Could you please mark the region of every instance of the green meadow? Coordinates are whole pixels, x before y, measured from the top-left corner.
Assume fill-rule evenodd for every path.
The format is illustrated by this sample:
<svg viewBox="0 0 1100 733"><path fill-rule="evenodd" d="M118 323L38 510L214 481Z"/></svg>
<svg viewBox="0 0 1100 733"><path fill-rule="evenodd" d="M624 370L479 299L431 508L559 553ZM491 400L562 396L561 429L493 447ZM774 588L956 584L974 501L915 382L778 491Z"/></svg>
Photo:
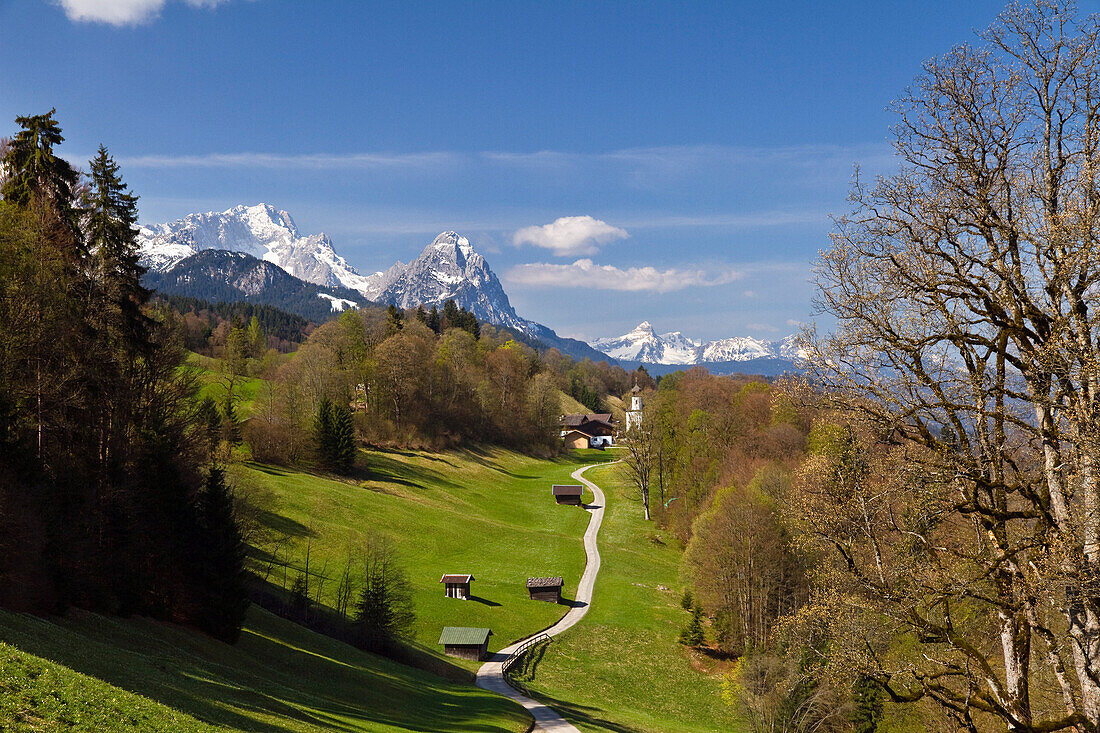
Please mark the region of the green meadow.
<svg viewBox="0 0 1100 733"><path fill-rule="evenodd" d="M553 460L535 459L498 448L431 453L416 451L374 451L361 453L362 471L354 479L341 479L273 466L247 463L236 466L232 478L246 492L258 492L268 505L263 520L284 539L274 550L267 546L254 566L263 575L265 553L280 560L268 575L268 582L288 589L309 555L310 573L328 576L321 589L321 602L333 606L339 577L351 552L353 576L358 572L356 560L373 537L389 538L409 576L417 615L414 640L434 651L442 626L490 627L490 651L554 624L567 610L567 606L528 600L525 583L528 576L563 576L563 598L572 599L586 560L581 539L590 515L578 507L558 506L551 495L551 484L572 481L570 474L581 466L612 458L606 451L579 451ZM440 577L445 573L473 574L472 600L445 599ZM478 664L454 660L472 670ZM291 566L283 576L287 558Z"/></svg>
<svg viewBox="0 0 1100 733"><path fill-rule="evenodd" d="M509 701L469 685L454 682L354 649L253 607L237 645L230 646L185 628L139 618L121 619L77 612L48 620L0 611L0 731L37 732L43 731L193 733L233 730L273 733L432 731L448 732L526 731L530 720L526 712Z"/></svg>
<svg viewBox="0 0 1100 733"><path fill-rule="evenodd" d="M557 638L545 648L528 685L537 698L551 705L582 730L620 733L674 731L685 733L744 730L730 706L721 699L722 663L686 649L676 639L690 615L680 607L681 582L678 575L681 549L674 539L642 519L642 506L628 480L622 464L591 469L584 475L604 489L608 504L599 537L601 565L591 608L580 624Z"/></svg>

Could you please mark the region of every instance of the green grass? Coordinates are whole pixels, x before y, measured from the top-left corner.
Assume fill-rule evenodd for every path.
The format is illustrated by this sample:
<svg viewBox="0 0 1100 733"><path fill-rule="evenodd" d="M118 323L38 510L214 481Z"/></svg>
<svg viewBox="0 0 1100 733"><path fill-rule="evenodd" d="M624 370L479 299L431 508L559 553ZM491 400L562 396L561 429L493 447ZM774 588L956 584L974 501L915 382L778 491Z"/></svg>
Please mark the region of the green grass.
<svg viewBox="0 0 1100 733"><path fill-rule="evenodd" d="M191 352L188 356L186 366L199 384L199 399L212 398L219 406L224 402L228 389L229 377L220 365L218 360ZM257 377L245 377L237 376L234 381L234 393L237 399L236 405L239 417L244 418L252 414L253 406L264 384L264 380Z"/></svg>
<svg viewBox="0 0 1100 733"><path fill-rule="evenodd" d="M525 731L530 721L526 713L511 702L468 685L457 684L358 650L253 608L238 644L229 646L187 629L138 618L126 620L76 612L60 619L42 619L0 611L0 731L124 731L198 733L229 730L260 731L264 733L388 731Z"/></svg>
<svg viewBox="0 0 1100 733"><path fill-rule="evenodd" d="M414 640L438 653L437 641L442 626L490 627L490 651L556 623L568 607L528 599L525 584L527 576L563 575L563 595L571 600L585 563L582 536L590 515L578 507L558 506L551 497L550 484L570 481L569 474L580 466L611 458L605 451L579 451L555 460L540 460L499 449L432 454L418 451L374 451L359 454L367 469L355 480L342 480L295 470L254 464L239 465L233 475L238 484L263 486L274 502L264 521L272 528L292 536L284 553L300 568L309 549L311 572L323 570L329 579L321 596L331 606L348 549L362 546L372 534L384 534L394 542L411 581L417 616ZM472 601L446 599L439 581L443 573L473 573ZM280 569L268 578L279 587L285 583ZM294 569L285 577L286 588L294 581ZM455 660L470 670L478 663Z"/></svg>
<svg viewBox="0 0 1100 733"><path fill-rule="evenodd" d="M608 504L598 540L602 562L591 608L580 624L548 644L528 685L534 694L585 731L677 731L682 732L743 730L731 708L720 697L721 675L697 671L692 664L706 670L715 668L711 660L689 652L676 641L690 614L679 606L681 584L678 579L681 550L675 540L643 520L641 506L626 481L622 464L588 470L585 475L604 490ZM664 545L652 541L659 535Z"/></svg>

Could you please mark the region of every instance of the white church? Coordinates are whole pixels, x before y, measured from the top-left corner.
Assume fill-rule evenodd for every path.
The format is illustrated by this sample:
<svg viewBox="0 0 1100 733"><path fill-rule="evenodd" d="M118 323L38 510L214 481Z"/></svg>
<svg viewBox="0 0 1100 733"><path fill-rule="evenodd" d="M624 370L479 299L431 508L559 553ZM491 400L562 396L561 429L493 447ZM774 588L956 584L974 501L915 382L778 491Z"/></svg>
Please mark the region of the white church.
<svg viewBox="0 0 1100 733"><path fill-rule="evenodd" d="M642 416L642 402L640 394L641 389L636 383L631 391L630 406L630 410L626 412L626 431L628 432L635 426L641 424Z"/></svg>

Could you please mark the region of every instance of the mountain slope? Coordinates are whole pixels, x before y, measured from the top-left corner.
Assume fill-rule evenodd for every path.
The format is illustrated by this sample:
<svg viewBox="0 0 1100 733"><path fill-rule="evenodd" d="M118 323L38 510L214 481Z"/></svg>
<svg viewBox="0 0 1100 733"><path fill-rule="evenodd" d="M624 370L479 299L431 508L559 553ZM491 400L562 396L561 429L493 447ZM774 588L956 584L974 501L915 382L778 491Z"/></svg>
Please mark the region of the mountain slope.
<svg viewBox="0 0 1100 733"><path fill-rule="evenodd" d="M191 297L213 302L229 302L244 301L273 306L314 321L323 321L347 307L354 307L364 301L359 292L339 287L323 287L294 277L278 266L245 253L206 249L178 261L164 272L149 271L142 280L144 285L161 293Z"/></svg>

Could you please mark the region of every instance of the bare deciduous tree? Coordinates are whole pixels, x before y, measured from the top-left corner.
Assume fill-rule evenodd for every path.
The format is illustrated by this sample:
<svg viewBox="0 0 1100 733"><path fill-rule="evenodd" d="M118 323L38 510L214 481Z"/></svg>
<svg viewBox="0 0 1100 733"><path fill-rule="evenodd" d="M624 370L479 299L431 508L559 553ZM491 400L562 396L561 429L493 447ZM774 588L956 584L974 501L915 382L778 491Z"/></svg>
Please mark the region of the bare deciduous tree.
<svg viewBox="0 0 1100 733"><path fill-rule="evenodd" d="M853 214L839 221L832 245L817 262L821 309L837 319L837 332L820 340L811 332L812 376L828 389L840 408L865 417L883 463L856 470L844 462L862 452L854 447L817 459L802 483L809 527L841 559L833 600L855 615L872 612L918 644L922 653L898 657L868 641L861 648L863 664L896 700L934 699L969 730L1001 724L1011 731L1099 730L1100 709L1100 497L1096 465L1100 446L1100 365L1097 360L1100 263L1100 54L1097 18L1079 18L1069 4L1040 1L1008 8L986 34L984 47L961 46L928 64L914 87L897 104L896 148L901 168L872 187L855 182ZM1037 689L1049 683L1053 696Z"/></svg>
<svg viewBox="0 0 1100 733"><path fill-rule="evenodd" d="M644 421L634 426L627 433L625 442L628 452L625 462L632 482L638 490L643 504L645 521L650 521L649 497L651 476L656 461L657 451L657 439L652 425L647 425Z"/></svg>

